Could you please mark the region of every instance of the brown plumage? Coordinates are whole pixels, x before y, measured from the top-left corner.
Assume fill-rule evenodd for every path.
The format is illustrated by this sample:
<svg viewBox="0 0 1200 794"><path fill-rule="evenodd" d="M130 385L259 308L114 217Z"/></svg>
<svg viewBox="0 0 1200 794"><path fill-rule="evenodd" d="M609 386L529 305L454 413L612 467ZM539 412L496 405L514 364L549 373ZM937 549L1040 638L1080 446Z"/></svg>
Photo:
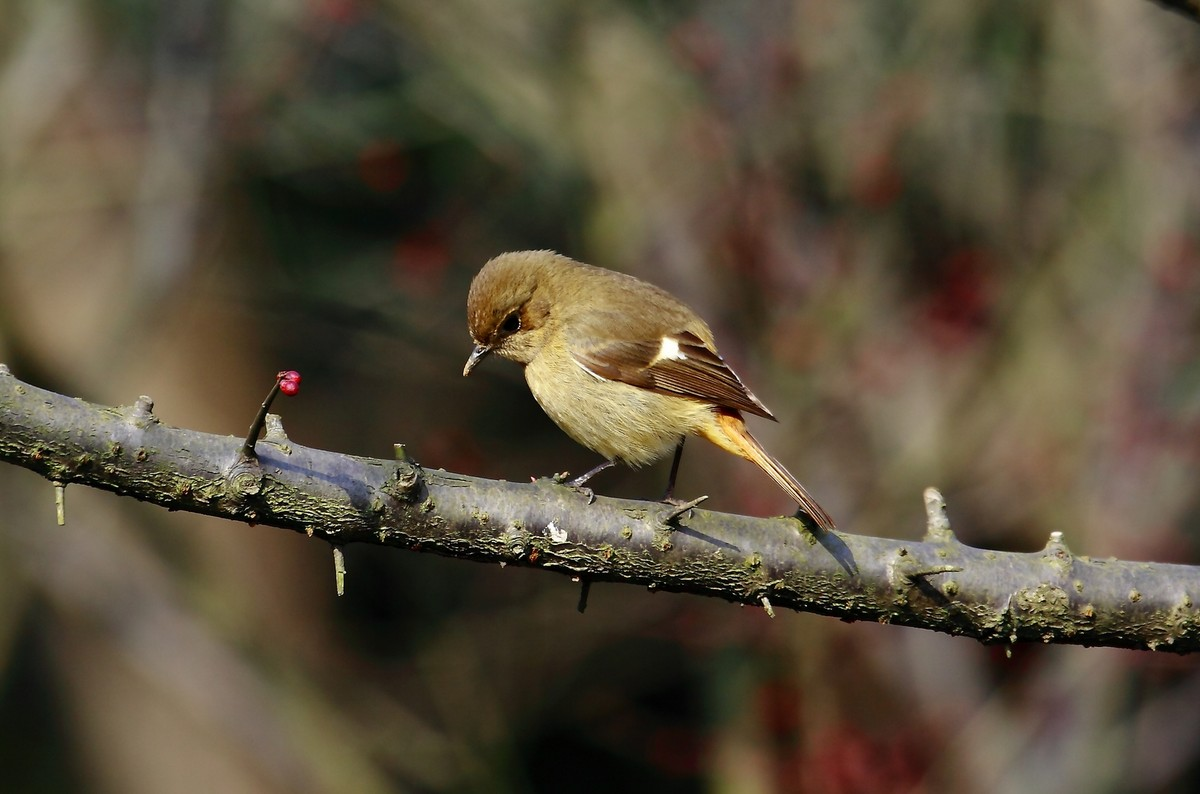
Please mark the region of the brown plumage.
<svg viewBox="0 0 1200 794"><path fill-rule="evenodd" d="M773 419L771 412L751 393L718 354L710 329L695 312L666 291L628 275L586 265L549 251L525 251L502 254L490 260L475 277L468 296L468 326L476 346L463 369L466 376L486 354L495 353L523 365L532 394L546 412L571 438L611 460L638 467L664 457L690 434L700 435L723 449L757 464L824 529L834 530L834 522L787 469L765 451L744 425L742 411Z"/></svg>

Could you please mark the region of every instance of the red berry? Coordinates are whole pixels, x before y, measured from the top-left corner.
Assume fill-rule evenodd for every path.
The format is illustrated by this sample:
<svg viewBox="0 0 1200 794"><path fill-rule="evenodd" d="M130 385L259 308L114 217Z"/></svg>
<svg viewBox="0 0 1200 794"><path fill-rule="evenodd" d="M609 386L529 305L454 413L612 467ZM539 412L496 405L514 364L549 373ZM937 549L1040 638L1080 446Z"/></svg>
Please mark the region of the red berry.
<svg viewBox="0 0 1200 794"><path fill-rule="evenodd" d="M299 392L299 384L298 380L284 379L280 381L279 388L282 393L288 396L292 396Z"/></svg>

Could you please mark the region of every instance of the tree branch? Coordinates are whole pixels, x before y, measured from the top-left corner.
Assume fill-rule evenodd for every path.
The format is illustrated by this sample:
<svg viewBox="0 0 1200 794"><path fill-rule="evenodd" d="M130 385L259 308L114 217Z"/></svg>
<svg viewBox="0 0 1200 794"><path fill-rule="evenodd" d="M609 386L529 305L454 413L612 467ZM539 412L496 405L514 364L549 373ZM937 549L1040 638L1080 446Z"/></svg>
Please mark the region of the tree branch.
<svg viewBox="0 0 1200 794"><path fill-rule="evenodd" d="M1200 567L1092 559L1073 555L1056 532L1041 552L1005 553L966 547L951 533L939 493L926 491L929 527L922 541L901 541L837 533L814 534L791 518L762 519L695 510L666 525L671 506L599 497L590 505L573 490L546 479L530 484L505 483L419 467L399 450L398 461L374 460L312 449L291 443L278 421L271 421L253 459L241 455L242 439L168 427L153 416L153 403L144 396L128 407L103 407L24 384L0 364L0 459L36 471L55 483L81 483L166 507L304 532L335 545L364 542L472 560L555 570L584 580L622 582L719 598L768 609L783 607L855 620L873 620L972 637L987 644L1034 641L1192 652L1200 648Z"/></svg>

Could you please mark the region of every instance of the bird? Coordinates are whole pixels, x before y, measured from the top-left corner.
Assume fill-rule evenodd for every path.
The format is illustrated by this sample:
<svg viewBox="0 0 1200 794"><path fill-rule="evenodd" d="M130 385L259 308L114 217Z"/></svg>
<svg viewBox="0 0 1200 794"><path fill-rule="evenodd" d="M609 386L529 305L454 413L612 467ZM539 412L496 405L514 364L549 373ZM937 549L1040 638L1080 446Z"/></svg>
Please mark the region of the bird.
<svg viewBox="0 0 1200 794"><path fill-rule="evenodd" d="M494 354L522 365L531 394L549 417L573 440L604 457L604 462L569 483L578 488L596 474L619 463L637 468L675 453L665 501L671 501L684 440L694 434L760 467L824 531L837 529L832 518L785 467L769 454L747 429L744 413L778 421L719 355L711 329L697 313L667 291L630 275L585 264L550 250L505 252L488 260L470 284L467 302L468 328L474 345L462 372L467 377L485 357Z"/></svg>

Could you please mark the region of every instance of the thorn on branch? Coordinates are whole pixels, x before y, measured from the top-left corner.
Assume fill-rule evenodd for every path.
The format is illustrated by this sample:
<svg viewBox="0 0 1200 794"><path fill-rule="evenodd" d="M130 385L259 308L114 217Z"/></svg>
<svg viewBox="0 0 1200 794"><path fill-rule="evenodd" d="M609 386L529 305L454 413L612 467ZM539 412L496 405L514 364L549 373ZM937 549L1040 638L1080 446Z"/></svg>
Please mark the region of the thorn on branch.
<svg viewBox="0 0 1200 794"><path fill-rule="evenodd" d="M137 419L148 419L153 418L154 400L149 396L145 395L141 395L136 400L133 407L133 416Z"/></svg>
<svg viewBox="0 0 1200 794"><path fill-rule="evenodd" d="M708 499L708 495L703 495L689 501L676 505L667 513L661 518L661 523L669 528L677 528L679 519L694 508Z"/></svg>
<svg viewBox="0 0 1200 794"><path fill-rule="evenodd" d="M1013 597L1010 593L1001 612L1001 628L1007 626L1009 630L1008 639L1008 657L1011 658L1011 646L1016 643L1018 636L1018 620L1016 612L1013 606Z"/></svg>
<svg viewBox="0 0 1200 794"><path fill-rule="evenodd" d="M929 568L902 572L910 581L914 582L918 579L940 574L953 573L958 573L964 570L961 566L944 565L942 566L934 566Z"/></svg>
<svg viewBox="0 0 1200 794"><path fill-rule="evenodd" d="M338 597L344 596L346 571L344 554L340 546L333 546L333 553L334 567L335 573L336 593Z"/></svg>
<svg viewBox="0 0 1200 794"><path fill-rule="evenodd" d="M927 517L927 525L924 540L928 542L939 543L955 543L957 539L952 531L946 511L946 502L938 489L930 487L924 490L923 494Z"/></svg>
<svg viewBox="0 0 1200 794"><path fill-rule="evenodd" d="M963 567L951 565L930 565L919 559L906 548L901 547L887 565L887 577L895 592L897 603L906 604L912 589L940 604L949 604L949 599L958 594L958 585L952 580L947 581L941 589L934 587L928 580L929 576L962 572Z"/></svg>
<svg viewBox="0 0 1200 794"><path fill-rule="evenodd" d="M289 440L283 425L282 419L279 415L267 413L265 420L264 440L270 441L278 446L286 446L286 442Z"/></svg>
<svg viewBox="0 0 1200 794"><path fill-rule="evenodd" d="M577 605L577 610L581 615L585 612L587 605L591 584L591 580L586 578L581 578L581 585L579 599Z"/></svg>
<svg viewBox="0 0 1200 794"><path fill-rule="evenodd" d="M1043 550L1043 560L1062 575L1066 575L1070 570L1074 561L1073 554L1063 540L1063 533L1059 531L1052 531L1047 543Z"/></svg>
<svg viewBox="0 0 1200 794"><path fill-rule="evenodd" d="M774 620L775 617L775 613L772 605L767 595L762 595L760 601L767 615Z"/></svg>
<svg viewBox="0 0 1200 794"><path fill-rule="evenodd" d="M56 516L58 526L65 526L66 521L65 512L65 490L66 484L62 482L54 481L55 494Z"/></svg>
<svg viewBox="0 0 1200 794"><path fill-rule="evenodd" d="M1070 551L1063 540L1063 533L1060 531L1052 531L1049 536L1045 551L1050 552L1054 552L1063 551L1070 555Z"/></svg>
<svg viewBox="0 0 1200 794"><path fill-rule="evenodd" d="M277 395L281 392L288 396L292 396L298 393L301 376L296 370L279 371L276 376L276 381L261 405L259 411L250 427L241 451L241 455L244 460L251 460L256 459L255 445L265 422L270 406Z"/></svg>

